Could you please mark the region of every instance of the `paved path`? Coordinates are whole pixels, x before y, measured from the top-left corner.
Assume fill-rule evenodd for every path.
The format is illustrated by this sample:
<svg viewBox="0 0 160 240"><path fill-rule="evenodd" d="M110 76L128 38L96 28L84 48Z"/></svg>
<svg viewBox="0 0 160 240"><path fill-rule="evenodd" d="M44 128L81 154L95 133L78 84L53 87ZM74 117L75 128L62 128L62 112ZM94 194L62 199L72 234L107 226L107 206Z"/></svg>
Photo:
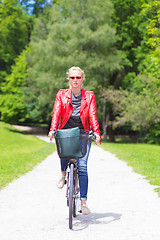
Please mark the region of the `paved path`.
<svg viewBox="0 0 160 240"><path fill-rule="evenodd" d="M106 239L113 240L160 240L160 199L154 191L152 186L140 175L133 172L131 168L127 166L125 162L119 160L112 154L101 149L100 147L92 146L91 152L88 165L89 171L89 183L88 204L92 213L86 216L79 214L73 223L73 230L68 230L68 209L66 206L65 189L60 190L56 188L56 181L59 174L59 160L56 153L52 154L32 171L16 180L0 191L0 240L70 240L74 239L81 240L102 240Z"/></svg>

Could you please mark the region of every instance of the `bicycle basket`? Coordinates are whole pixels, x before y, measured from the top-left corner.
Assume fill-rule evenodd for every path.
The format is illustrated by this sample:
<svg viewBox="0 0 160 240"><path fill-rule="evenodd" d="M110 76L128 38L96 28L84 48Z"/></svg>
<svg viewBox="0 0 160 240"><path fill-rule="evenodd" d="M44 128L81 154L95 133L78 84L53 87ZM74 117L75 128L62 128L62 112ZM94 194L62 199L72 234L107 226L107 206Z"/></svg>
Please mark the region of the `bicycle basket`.
<svg viewBox="0 0 160 240"><path fill-rule="evenodd" d="M79 128L77 126L76 128L66 129L57 130L57 133L55 137L56 140L57 150L59 156L62 160L74 158L77 159L77 158L81 158L86 154L87 150L88 135L86 134L80 134Z"/></svg>

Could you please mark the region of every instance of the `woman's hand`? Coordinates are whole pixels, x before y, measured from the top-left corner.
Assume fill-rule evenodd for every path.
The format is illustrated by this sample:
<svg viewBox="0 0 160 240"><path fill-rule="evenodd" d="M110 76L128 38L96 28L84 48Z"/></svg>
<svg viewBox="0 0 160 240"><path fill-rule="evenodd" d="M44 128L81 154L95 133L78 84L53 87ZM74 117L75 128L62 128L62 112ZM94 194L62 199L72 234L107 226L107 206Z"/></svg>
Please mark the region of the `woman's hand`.
<svg viewBox="0 0 160 240"><path fill-rule="evenodd" d="M51 142L53 137L54 131L50 131L48 135L50 139Z"/></svg>
<svg viewBox="0 0 160 240"><path fill-rule="evenodd" d="M96 138L95 139L95 143L96 145L100 142L101 138L97 133L94 133L94 134Z"/></svg>

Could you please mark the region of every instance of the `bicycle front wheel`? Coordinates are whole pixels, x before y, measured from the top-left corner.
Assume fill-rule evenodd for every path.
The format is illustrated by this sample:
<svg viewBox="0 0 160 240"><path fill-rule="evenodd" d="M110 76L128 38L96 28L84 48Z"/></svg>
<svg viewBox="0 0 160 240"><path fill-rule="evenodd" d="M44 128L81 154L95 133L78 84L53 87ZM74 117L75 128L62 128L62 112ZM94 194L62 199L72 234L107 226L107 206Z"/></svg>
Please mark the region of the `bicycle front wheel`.
<svg viewBox="0 0 160 240"><path fill-rule="evenodd" d="M72 219L73 209L73 199L74 183L74 164L71 164L70 167L70 179L69 194L69 229L72 229L72 223L73 217Z"/></svg>
<svg viewBox="0 0 160 240"><path fill-rule="evenodd" d="M73 199L73 216L75 219L76 215L77 207L79 199L78 192L79 194L79 180L77 171L78 170L74 171L74 188L75 194L74 192L75 195Z"/></svg>

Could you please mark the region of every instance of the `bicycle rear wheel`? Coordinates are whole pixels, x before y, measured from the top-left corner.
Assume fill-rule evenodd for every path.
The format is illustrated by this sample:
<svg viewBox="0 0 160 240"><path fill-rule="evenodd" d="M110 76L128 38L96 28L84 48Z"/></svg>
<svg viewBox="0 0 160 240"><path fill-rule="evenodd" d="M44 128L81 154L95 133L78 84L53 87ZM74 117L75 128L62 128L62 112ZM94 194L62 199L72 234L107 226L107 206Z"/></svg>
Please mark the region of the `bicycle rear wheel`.
<svg viewBox="0 0 160 240"><path fill-rule="evenodd" d="M71 164L70 167L70 178L69 193L69 229L72 229L72 223L73 217L72 219L73 209L73 200L74 184L74 164Z"/></svg>

